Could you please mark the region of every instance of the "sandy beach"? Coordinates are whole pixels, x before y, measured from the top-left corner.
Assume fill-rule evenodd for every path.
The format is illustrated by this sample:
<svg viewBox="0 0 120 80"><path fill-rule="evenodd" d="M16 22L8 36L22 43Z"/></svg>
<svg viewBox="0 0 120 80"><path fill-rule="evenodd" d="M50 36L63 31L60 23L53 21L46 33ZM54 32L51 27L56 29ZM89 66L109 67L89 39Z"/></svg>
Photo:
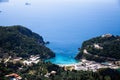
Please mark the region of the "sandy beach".
<svg viewBox="0 0 120 80"><path fill-rule="evenodd" d="M65 67L65 69L72 70L78 70L89 71L87 70L95 72L96 71L101 68L105 68L118 69L120 66L118 66L109 62L105 62L108 64L102 63L98 63L94 61L89 61L84 59L83 58L80 62L72 64L56 64L59 65L61 67ZM67 67L68 67L68 68L67 69Z"/></svg>

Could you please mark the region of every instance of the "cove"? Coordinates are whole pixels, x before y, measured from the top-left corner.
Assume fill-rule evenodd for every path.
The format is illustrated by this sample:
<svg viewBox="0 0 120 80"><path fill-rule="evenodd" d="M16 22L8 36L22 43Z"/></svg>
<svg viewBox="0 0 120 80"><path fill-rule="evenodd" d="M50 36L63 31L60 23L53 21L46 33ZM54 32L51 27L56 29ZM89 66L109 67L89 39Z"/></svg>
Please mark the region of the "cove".
<svg viewBox="0 0 120 80"><path fill-rule="evenodd" d="M51 62L57 64L69 64L78 62L74 59L74 58L78 52L78 48L82 45L83 41L87 40L93 37L108 33L115 35L120 35L120 0L0 0L0 25L3 26L18 25L22 25L43 36L44 40L46 41L50 41L50 45L47 46L52 49L56 54L56 58L50 59ZM30 5L25 5L26 3L30 3Z"/></svg>
<svg viewBox="0 0 120 80"><path fill-rule="evenodd" d="M61 44L55 43L55 42L50 43L49 45L46 46L53 50L56 55L56 57L49 59L45 61L49 61L55 64L63 65L62 64L74 64L74 63L80 62L74 59L75 56L77 55L78 52L76 48L78 46L74 44L73 45L72 44L70 45L70 44L69 45L65 43L63 44L62 42ZM72 45L72 46L71 45Z"/></svg>

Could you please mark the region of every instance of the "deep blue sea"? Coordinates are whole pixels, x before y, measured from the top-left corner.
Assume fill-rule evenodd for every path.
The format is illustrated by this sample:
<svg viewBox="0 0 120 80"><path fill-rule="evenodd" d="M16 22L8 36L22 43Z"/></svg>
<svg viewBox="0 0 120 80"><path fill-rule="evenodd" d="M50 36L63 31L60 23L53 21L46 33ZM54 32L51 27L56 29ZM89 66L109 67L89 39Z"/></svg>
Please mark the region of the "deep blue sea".
<svg viewBox="0 0 120 80"><path fill-rule="evenodd" d="M116 35L120 35L120 0L0 0L0 25L3 26L18 25L22 25L43 36L44 40L46 41L50 41L50 44L47 46L50 48L56 53L56 57L52 59L50 59L50 61L56 64L69 64L78 62L74 59L74 58L77 53L78 53L78 49L81 45L83 41L103 34L110 33Z"/></svg>

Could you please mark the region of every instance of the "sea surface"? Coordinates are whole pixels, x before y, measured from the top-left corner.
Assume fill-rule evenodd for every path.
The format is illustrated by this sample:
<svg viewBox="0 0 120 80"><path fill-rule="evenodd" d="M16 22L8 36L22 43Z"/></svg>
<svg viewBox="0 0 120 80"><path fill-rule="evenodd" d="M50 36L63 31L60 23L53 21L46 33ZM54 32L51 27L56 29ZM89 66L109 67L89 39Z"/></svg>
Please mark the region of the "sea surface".
<svg viewBox="0 0 120 80"><path fill-rule="evenodd" d="M18 25L22 25L43 36L43 37L45 41L50 41L50 45L46 45L53 50L56 54L55 58L48 60L53 63L58 64L70 64L78 62L74 59L74 58L78 52L78 48L81 47L83 41L87 40L93 37L99 36L103 34L110 33L114 35L120 35L120 0L0 0L0 25L3 26Z"/></svg>

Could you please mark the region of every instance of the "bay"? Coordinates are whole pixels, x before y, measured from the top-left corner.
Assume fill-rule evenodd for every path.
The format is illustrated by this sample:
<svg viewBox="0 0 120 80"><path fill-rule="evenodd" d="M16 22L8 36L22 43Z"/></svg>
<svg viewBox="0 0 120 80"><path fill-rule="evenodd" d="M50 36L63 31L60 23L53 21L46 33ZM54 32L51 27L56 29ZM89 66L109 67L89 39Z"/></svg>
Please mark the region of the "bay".
<svg viewBox="0 0 120 80"><path fill-rule="evenodd" d="M46 41L50 41L50 44L47 46L50 48L56 53L56 57L52 59L50 59L50 61L56 64L69 64L78 62L73 58L77 55L78 51L78 49L82 44L82 42L89 39L103 34L110 33L114 35L120 35L120 0L0 0L0 25L3 26L18 25L22 25L43 36L44 40ZM30 5L25 5L28 4Z"/></svg>

